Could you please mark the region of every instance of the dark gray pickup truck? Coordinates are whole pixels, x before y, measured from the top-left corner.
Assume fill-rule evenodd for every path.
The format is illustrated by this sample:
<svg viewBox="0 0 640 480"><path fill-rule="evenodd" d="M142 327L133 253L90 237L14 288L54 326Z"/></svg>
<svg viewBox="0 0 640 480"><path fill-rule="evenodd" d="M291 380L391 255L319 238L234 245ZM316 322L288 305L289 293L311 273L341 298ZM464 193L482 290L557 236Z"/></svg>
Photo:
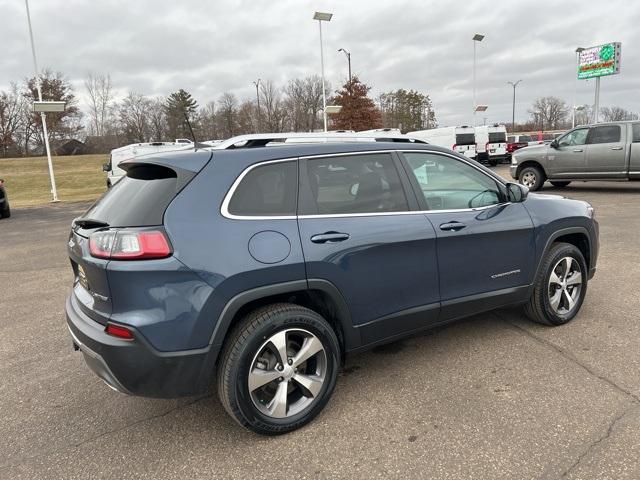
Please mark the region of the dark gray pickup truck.
<svg viewBox="0 0 640 480"><path fill-rule="evenodd" d="M531 190L539 190L547 180L556 187L564 187L572 181L619 180L640 180L640 121L626 121L580 126L575 128L548 144L525 147L513 153L510 171L512 177Z"/></svg>

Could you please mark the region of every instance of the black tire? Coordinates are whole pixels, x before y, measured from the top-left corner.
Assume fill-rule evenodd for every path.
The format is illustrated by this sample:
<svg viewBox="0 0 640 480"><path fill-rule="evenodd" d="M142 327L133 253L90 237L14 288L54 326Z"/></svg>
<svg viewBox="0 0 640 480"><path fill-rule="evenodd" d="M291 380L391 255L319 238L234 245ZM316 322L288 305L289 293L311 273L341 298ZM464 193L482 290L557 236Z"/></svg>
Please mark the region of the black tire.
<svg viewBox="0 0 640 480"><path fill-rule="evenodd" d="M0 211L0 218L9 218L11 215L10 206L7 204L6 204L4 209Z"/></svg>
<svg viewBox="0 0 640 480"><path fill-rule="evenodd" d="M489 166L494 167L498 165L498 160L494 158L489 158L488 161Z"/></svg>
<svg viewBox="0 0 640 480"><path fill-rule="evenodd" d="M554 187L559 188L563 188L567 186L572 182L568 181L550 181L550 182Z"/></svg>
<svg viewBox="0 0 640 480"><path fill-rule="evenodd" d="M518 180L521 184L526 186L532 191L536 191L540 189L544 183L546 178L544 173L540 167L534 166L527 166L521 170L518 176Z"/></svg>
<svg viewBox="0 0 640 480"><path fill-rule="evenodd" d="M566 324L574 318L581 308L587 289L587 265L581 251L575 245L560 242L553 244L544 258L536 279L532 296L524 308L528 317L538 323L553 326ZM561 268L557 263L568 257L574 259L580 269L580 289L576 294L574 306L565 313L559 312L552 308L550 297L552 289L550 280L554 267ZM572 275L577 275L577 269ZM561 298L564 293L560 292Z"/></svg>
<svg viewBox="0 0 640 480"><path fill-rule="evenodd" d="M281 303L260 308L248 314L230 333L225 341L217 371L218 394L225 409L239 424L259 434L270 435L283 434L301 427L312 420L324 407L329 400L334 390L340 363L340 346L335 333L329 323L314 311L294 304ZM289 340L298 331L309 333L321 342L324 352L324 380L317 394L311 399L304 399L302 393L303 389L291 378L291 388L288 384L284 390L298 388L301 401L310 401L303 409L284 418L274 418L258 408L249 389L249 374L254 362L261 359L257 357L264 349L271 337L284 331L293 332L288 334ZM261 394L264 389L277 389L282 380L277 379L253 391ZM263 403L263 410L268 409L268 403ZM286 393L287 402L290 394Z"/></svg>

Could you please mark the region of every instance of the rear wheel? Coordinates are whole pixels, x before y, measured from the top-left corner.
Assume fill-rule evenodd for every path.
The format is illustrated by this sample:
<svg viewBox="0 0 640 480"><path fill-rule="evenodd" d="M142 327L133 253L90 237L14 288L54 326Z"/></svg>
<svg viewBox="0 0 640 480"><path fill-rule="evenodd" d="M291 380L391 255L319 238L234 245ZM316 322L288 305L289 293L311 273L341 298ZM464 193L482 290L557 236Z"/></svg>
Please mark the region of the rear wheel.
<svg viewBox="0 0 640 480"><path fill-rule="evenodd" d="M314 418L325 406L334 390L339 366L340 350L338 341L332 328L321 316L309 309L291 304L276 304L258 309L247 316L234 330L227 339L218 369L218 393L227 412L240 424L260 434L274 435L285 433L303 426Z"/></svg>
<svg viewBox="0 0 640 480"><path fill-rule="evenodd" d="M8 202L5 202L5 207L1 210L0 211L0 218L9 218L11 214L10 209Z"/></svg>
<svg viewBox="0 0 640 480"><path fill-rule="evenodd" d="M495 158L489 158L488 161L489 166L490 166L494 167L498 165L498 160Z"/></svg>
<svg viewBox="0 0 640 480"><path fill-rule="evenodd" d="M552 245L543 262L530 300L525 306L525 312L533 320L539 323L556 326L567 323L573 319L581 308L587 288L587 268L585 260L580 250L572 244L562 243L557 243Z"/></svg>
<svg viewBox="0 0 640 480"><path fill-rule="evenodd" d="M519 182L523 185L529 188L529 190L534 191L539 190L542 186L544 184L545 178L543 171L539 167L535 166L527 166L521 170L519 177Z"/></svg>
<svg viewBox="0 0 640 480"><path fill-rule="evenodd" d="M568 181L550 181L550 182L554 187L559 188L563 188L567 186L572 182Z"/></svg>

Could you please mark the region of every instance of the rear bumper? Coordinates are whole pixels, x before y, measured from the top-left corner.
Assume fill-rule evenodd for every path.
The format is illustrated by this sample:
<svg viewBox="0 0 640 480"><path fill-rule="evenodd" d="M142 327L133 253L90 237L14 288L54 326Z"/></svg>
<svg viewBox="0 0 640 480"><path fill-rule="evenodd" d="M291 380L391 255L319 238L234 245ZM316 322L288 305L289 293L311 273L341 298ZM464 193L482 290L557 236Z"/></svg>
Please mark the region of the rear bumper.
<svg viewBox="0 0 640 480"><path fill-rule="evenodd" d="M163 352L155 350L140 333L134 330L135 339L131 341L122 340L106 334L102 325L92 320L81 311L73 295L66 301L66 310L67 324L74 344L80 349L89 368L112 388L126 394L163 398L170 398L200 394L206 391L212 379L215 363L215 353L209 348L176 352Z"/></svg>

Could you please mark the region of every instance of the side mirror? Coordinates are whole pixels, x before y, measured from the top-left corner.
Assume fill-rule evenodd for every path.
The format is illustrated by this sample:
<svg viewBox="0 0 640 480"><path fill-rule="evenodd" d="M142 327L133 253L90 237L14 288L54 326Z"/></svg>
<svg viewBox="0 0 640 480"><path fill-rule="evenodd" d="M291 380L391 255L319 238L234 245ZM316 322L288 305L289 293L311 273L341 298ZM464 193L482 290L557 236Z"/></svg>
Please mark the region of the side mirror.
<svg viewBox="0 0 640 480"><path fill-rule="evenodd" d="M555 139L549 143L550 147L556 149L559 147L559 143L558 143L557 139Z"/></svg>
<svg viewBox="0 0 640 480"><path fill-rule="evenodd" d="M529 190L526 186L520 184L514 183L507 183L506 188L508 201L514 203L520 203L524 201L527 197Z"/></svg>
<svg viewBox="0 0 640 480"><path fill-rule="evenodd" d="M105 163L104 165L103 163L102 170L105 172L109 172L113 169L112 168L110 163Z"/></svg>

